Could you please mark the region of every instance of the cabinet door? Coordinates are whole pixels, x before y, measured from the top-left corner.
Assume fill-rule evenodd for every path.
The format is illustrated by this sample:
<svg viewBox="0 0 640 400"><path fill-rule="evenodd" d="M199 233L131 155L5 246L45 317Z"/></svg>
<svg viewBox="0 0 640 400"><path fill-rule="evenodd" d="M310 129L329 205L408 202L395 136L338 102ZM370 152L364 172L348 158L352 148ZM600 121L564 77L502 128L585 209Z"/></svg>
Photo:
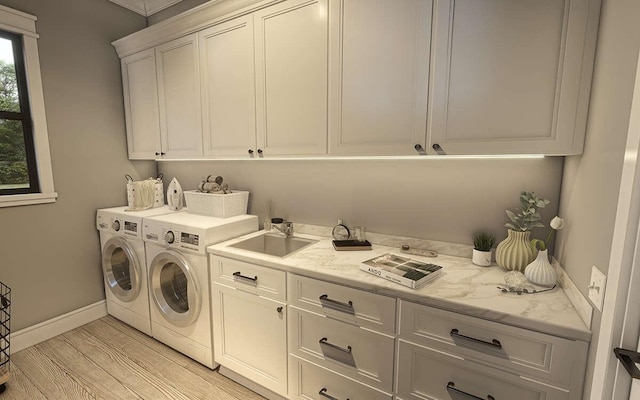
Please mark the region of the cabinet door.
<svg viewBox="0 0 640 400"><path fill-rule="evenodd" d="M431 98L429 121L430 146L437 144L448 154L507 154L511 153L568 154L581 153L583 144L597 25L597 10L590 10L593 0L531 0L515 1L493 0L436 0L434 11L434 25Z"/></svg>
<svg viewBox="0 0 640 400"><path fill-rule="evenodd" d="M255 17L256 91L258 148L263 150L265 155L293 155L326 154L327 132L327 0L290 0L256 12Z"/></svg>
<svg viewBox="0 0 640 400"><path fill-rule="evenodd" d="M122 58L121 63L125 111L128 154L130 159L154 159L160 156L161 149L158 104L158 91L156 77L156 67L155 54L153 48Z"/></svg>
<svg viewBox="0 0 640 400"><path fill-rule="evenodd" d="M290 399L303 400L324 400L333 399L392 400L392 395L379 391L361 383L348 378L335 372L333 369L329 370L294 356L290 356Z"/></svg>
<svg viewBox="0 0 640 400"><path fill-rule="evenodd" d="M202 156L202 132L200 86L197 35L193 34L161 45L156 48L156 56L160 105L160 122L162 145L165 157L172 158L197 157Z"/></svg>
<svg viewBox="0 0 640 400"><path fill-rule="evenodd" d="M342 0L340 6L331 8L330 43L331 62L330 69L330 153L335 154L417 155L415 145L426 146L426 123L432 6L432 0L405 0L401 1L369 0Z"/></svg>
<svg viewBox="0 0 640 400"><path fill-rule="evenodd" d="M370 386L389 393L393 391L393 364L390 360L394 360L394 337L385 335L322 316L290 307L289 330L289 354L305 359Z"/></svg>
<svg viewBox="0 0 640 400"><path fill-rule="evenodd" d="M214 352L216 362L274 392L287 397L287 388L286 305L214 283L212 289Z"/></svg>
<svg viewBox="0 0 640 400"><path fill-rule="evenodd" d="M200 60L202 83L204 155L218 156L235 155L247 155L248 150L256 148L255 112L255 102L253 16L244 16L199 32Z"/></svg>
<svg viewBox="0 0 640 400"><path fill-rule="evenodd" d="M545 385L529 378L505 372L455 356L412 344L399 339L399 351L397 369L397 395L408 400L476 399L561 400L574 400L580 398L581 393L574 393L552 386Z"/></svg>

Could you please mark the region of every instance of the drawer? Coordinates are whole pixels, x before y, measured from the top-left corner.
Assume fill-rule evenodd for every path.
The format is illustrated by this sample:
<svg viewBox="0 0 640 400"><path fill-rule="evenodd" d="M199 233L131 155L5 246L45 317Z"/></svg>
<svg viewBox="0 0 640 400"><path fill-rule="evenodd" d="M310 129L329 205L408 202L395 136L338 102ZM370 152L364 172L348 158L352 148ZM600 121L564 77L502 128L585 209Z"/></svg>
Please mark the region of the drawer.
<svg viewBox="0 0 640 400"><path fill-rule="evenodd" d="M570 340L480 319L409 302L400 301L400 337L404 340L480 362L509 371L521 373L552 384L567 387L581 387L585 369L588 344L585 342Z"/></svg>
<svg viewBox="0 0 640 400"><path fill-rule="evenodd" d="M291 399L318 400L343 399L356 400L392 400L392 395L378 391L374 389L317 365L300 359L294 356L289 356L289 369L290 373L289 378L289 396Z"/></svg>
<svg viewBox="0 0 640 400"><path fill-rule="evenodd" d="M393 391L393 382L394 338L316 314L301 310L294 307L289 307L289 353L312 362L381 390L389 392Z"/></svg>
<svg viewBox="0 0 640 400"><path fill-rule="evenodd" d="M395 334L395 319L396 299L361 290L300 276L289 274L289 303L299 308L317 313L358 326L363 327L390 334Z"/></svg>
<svg viewBox="0 0 640 400"><path fill-rule="evenodd" d="M397 372L397 395L405 400L482 399L509 400L557 400L580 399L581 393L570 394L568 390L563 390L512 374L444 353L405 342L400 339Z"/></svg>
<svg viewBox="0 0 640 400"><path fill-rule="evenodd" d="M275 300L286 301L286 272L266 267L216 256L210 254L211 277L212 281L227 286Z"/></svg>

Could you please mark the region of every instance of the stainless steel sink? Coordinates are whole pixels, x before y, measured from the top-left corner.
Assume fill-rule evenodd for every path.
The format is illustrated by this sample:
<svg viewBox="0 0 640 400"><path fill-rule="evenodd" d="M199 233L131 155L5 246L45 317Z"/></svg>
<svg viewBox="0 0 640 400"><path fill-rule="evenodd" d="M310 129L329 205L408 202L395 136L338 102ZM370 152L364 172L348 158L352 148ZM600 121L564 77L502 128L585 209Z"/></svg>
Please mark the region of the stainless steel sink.
<svg viewBox="0 0 640 400"><path fill-rule="evenodd" d="M259 236L253 237L229 246L235 248L278 257L284 257L316 242L315 240L305 239L296 237L286 238L280 235L264 234Z"/></svg>

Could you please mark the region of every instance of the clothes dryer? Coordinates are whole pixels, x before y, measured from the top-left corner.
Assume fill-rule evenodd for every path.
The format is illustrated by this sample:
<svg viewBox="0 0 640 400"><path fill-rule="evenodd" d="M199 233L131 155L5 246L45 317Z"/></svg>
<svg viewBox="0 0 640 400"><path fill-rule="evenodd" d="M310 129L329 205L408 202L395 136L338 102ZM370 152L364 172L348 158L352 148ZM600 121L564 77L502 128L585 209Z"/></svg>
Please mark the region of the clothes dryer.
<svg viewBox="0 0 640 400"><path fill-rule="evenodd" d="M153 337L210 368L216 368L213 358L213 347L208 256L206 250L207 246L258 230L258 216L244 215L228 218L217 218L187 213L162 215L144 219L143 230L143 237L145 241L150 295L151 318Z"/></svg>
<svg viewBox="0 0 640 400"><path fill-rule="evenodd" d="M105 287L105 293L108 313L135 328L151 336L151 328L146 267L145 247L142 237L142 225L143 218L162 214L175 213L166 206L135 212L125 211L128 207L124 206L97 210L96 226L100 233L102 256L102 265Z"/></svg>

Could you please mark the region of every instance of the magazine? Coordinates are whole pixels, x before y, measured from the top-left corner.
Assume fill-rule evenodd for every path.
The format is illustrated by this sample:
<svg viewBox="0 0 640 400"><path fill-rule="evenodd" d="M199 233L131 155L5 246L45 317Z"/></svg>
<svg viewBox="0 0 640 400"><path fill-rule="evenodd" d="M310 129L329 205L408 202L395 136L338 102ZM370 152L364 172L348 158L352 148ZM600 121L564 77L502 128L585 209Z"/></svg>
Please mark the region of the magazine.
<svg viewBox="0 0 640 400"><path fill-rule="evenodd" d="M442 267L438 265L428 263L390 253L365 261L360 265L360 269L366 272L411 288L416 289L440 275L442 271Z"/></svg>

